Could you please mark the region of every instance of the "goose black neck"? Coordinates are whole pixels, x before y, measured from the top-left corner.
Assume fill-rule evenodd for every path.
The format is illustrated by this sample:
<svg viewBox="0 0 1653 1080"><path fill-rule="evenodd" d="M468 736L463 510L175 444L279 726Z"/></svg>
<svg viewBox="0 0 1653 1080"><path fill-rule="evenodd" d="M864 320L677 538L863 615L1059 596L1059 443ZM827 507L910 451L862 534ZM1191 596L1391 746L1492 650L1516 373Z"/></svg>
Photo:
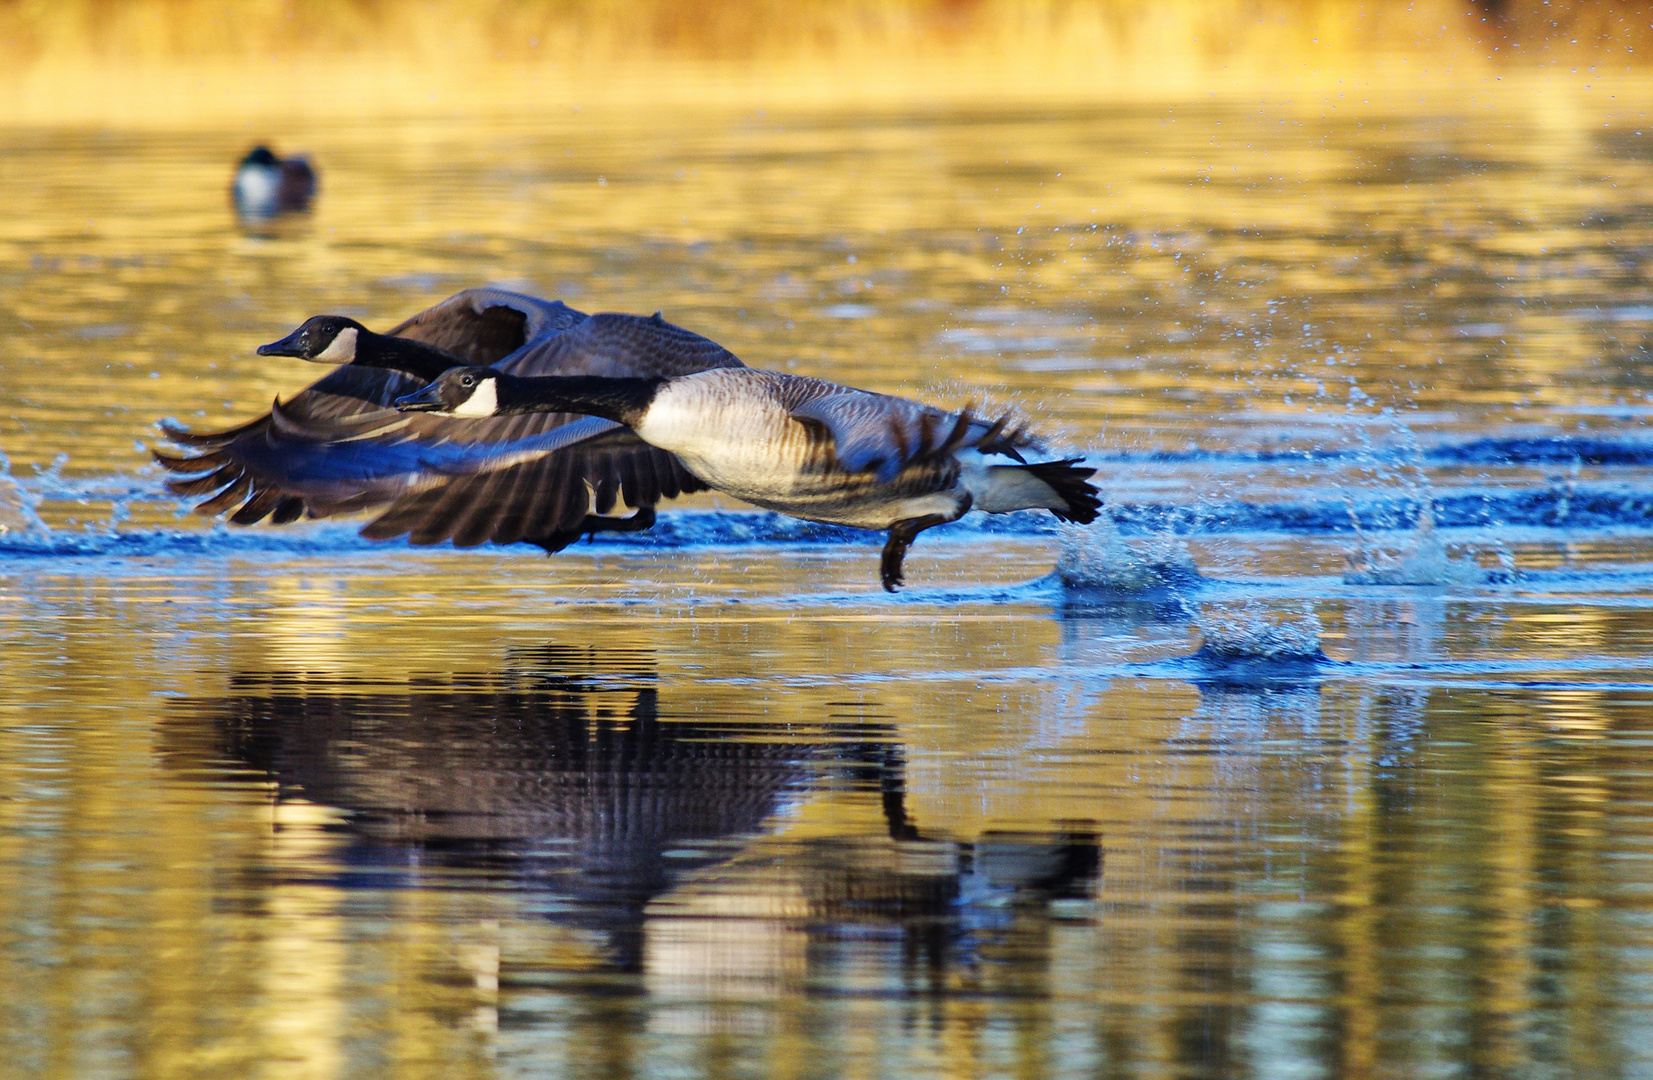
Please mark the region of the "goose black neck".
<svg viewBox="0 0 1653 1080"><path fill-rule="evenodd" d="M353 363L357 365L390 369L412 375L430 382L452 367L465 366L468 362L459 356L429 344L404 338L359 331Z"/></svg>
<svg viewBox="0 0 1653 1080"><path fill-rule="evenodd" d="M637 426L667 379L589 376L515 377L502 375L498 377L497 406L498 413L565 412L602 417L632 427Z"/></svg>

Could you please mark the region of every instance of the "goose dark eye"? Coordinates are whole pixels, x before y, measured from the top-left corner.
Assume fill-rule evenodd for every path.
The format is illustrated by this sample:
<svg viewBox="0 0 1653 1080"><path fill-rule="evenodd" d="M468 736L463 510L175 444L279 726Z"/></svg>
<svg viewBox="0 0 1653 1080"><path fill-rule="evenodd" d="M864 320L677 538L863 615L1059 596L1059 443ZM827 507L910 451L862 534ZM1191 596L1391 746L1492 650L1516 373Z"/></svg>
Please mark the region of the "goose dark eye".
<svg viewBox="0 0 1653 1080"><path fill-rule="evenodd" d="M461 378L460 382L463 387L473 387L476 381L474 377L469 375L466 375Z"/></svg>

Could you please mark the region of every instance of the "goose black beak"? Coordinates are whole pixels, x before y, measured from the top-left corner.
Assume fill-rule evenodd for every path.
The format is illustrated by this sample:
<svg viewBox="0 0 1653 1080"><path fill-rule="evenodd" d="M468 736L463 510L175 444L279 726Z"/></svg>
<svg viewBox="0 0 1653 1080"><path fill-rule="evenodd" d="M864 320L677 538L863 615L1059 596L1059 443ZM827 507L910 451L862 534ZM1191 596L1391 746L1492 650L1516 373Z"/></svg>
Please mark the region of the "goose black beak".
<svg viewBox="0 0 1653 1080"><path fill-rule="evenodd" d="M438 394L438 387L434 383L415 392L395 399L392 403L400 412L429 412L441 410L444 406Z"/></svg>
<svg viewBox="0 0 1653 1080"><path fill-rule="evenodd" d="M259 356L280 356L310 359L301 348L301 331L295 330L294 332L276 342L260 346L256 351Z"/></svg>

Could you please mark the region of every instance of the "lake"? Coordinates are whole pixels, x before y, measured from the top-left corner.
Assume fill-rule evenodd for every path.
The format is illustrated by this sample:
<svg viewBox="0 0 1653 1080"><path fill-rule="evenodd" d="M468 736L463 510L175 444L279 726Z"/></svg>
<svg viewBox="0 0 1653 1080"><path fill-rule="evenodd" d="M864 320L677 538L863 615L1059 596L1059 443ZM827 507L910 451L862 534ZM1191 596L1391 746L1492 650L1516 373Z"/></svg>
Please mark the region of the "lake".
<svg viewBox="0 0 1653 1080"><path fill-rule="evenodd" d="M0 126L0 881L0 1074L21 1076L1210 1077L1648 1076L1653 1067L1653 148L1648 81L1533 71L1187 92L931 93L602 99L512 111L492 101L237 121L208 101L233 75L202 74L200 110L151 124L45 115ZM147 456L163 416L208 429L253 416L321 371L252 350L322 311L385 328L454 291L498 281L590 311L655 312L726 345L747 362L951 405L1011 406L1098 466L1112 520L1061 530L1048 515L975 516L918 541L900 595L877 587L878 535L809 527L708 494L671 504L652 533L603 535L548 558L534 548L428 549L360 540L356 520L239 529L184 514ZM322 188L313 214L243 227L227 204L232 164L270 131L317 161Z"/></svg>

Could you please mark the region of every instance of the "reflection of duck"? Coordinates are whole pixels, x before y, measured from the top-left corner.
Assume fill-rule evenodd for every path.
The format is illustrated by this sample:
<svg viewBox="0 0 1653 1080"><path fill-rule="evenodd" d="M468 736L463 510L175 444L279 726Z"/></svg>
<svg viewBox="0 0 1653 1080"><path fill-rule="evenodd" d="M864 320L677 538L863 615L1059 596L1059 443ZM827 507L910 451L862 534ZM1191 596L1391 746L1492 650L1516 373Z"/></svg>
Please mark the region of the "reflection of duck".
<svg viewBox="0 0 1653 1080"><path fill-rule="evenodd" d="M312 321L261 351L345 365L249 423L214 433L168 428L169 437L194 451L188 455L155 454L170 471L202 475L170 484L180 496L212 495L196 509L209 515L227 511L237 525L269 518L276 524L363 509L380 513L362 532L375 540L408 535L414 544L533 543L553 552L594 531L632 531L652 526L657 501L706 488L673 455L648 445L619 425L590 417L545 413L483 421L402 415L389 402L424 385L416 370L428 374L449 356L519 374L608 374L661 375L741 363L721 346L660 321L622 316L589 317L562 304L491 287L463 291L370 340L362 336L359 323L332 316ZM385 337L409 343L391 350Z"/></svg>
<svg viewBox="0 0 1653 1080"><path fill-rule="evenodd" d="M232 186L232 196L237 212L243 217L257 219L269 218L281 213L307 210L317 189L317 175L306 157L298 156L281 160L266 146L256 146L239 163Z"/></svg>

